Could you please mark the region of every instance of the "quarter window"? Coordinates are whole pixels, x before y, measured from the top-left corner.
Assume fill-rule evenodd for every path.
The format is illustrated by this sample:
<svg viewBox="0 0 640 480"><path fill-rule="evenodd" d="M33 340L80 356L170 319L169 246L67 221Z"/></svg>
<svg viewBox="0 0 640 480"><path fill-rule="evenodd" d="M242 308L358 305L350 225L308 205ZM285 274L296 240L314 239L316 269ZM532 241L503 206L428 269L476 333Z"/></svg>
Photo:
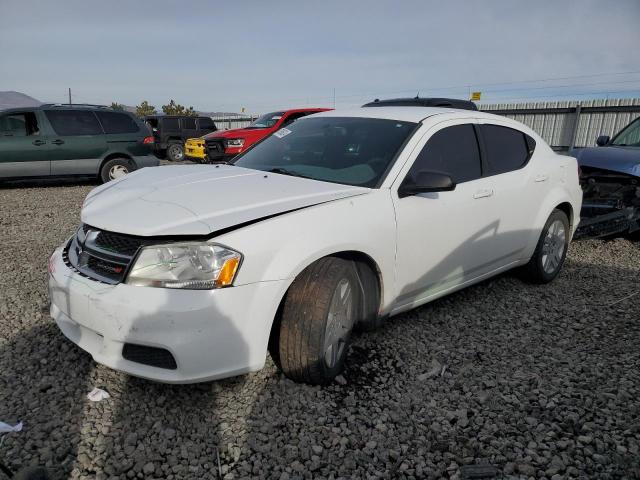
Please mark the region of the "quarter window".
<svg viewBox="0 0 640 480"><path fill-rule="evenodd" d="M433 171L448 174L456 184L480 178L482 174L479 150L475 132L472 124L465 124L445 128L435 133L428 141L414 162L409 175L414 175L420 171Z"/></svg>
<svg viewBox="0 0 640 480"><path fill-rule="evenodd" d="M195 130L196 128L196 119L194 118L185 118L181 121L183 121L183 127L184 129L188 129Z"/></svg>
<svg viewBox="0 0 640 480"><path fill-rule="evenodd" d="M56 133L61 136L69 136L92 135L102 134L103 132L97 119L92 111L76 110L52 110L44 112Z"/></svg>
<svg viewBox="0 0 640 480"><path fill-rule="evenodd" d="M139 131L139 128L135 121L127 114L114 112L105 111L96 112L104 131L108 134L135 133Z"/></svg>
<svg viewBox="0 0 640 480"><path fill-rule="evenodd" d="M527 163L532 153L535 146L535 142L532 138L517 130L501 126L484 124L480 126L483 138L486 155L487 170L486 175L495 175L520 169Z"/></svg>

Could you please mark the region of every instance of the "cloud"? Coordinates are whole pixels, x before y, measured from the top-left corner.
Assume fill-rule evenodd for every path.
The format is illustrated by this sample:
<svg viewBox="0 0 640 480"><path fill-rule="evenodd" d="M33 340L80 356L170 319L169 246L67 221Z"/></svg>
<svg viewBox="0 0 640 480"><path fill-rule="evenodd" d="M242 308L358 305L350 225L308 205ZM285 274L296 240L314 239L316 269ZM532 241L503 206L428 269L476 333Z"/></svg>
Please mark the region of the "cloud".
<svg viewBox="0 0 640 480"><path fill-rule="evenodd" d="M203 110L238 110L243 106L255 111L295 104L331 104L334 87L339 105L359 104L371 94L420 91L427 94L465 95L469 87L488 90L483 100L576 93L626 89L640 94L640 75L572 79L573 84L605 82L598 85L526 91L527 86L552 86L555 82L518 84L525 91L503 91L485 84L612 72L640 71L640 57L633 51L639 40L640 2L631 0L603 3L590 0L556 1L411 1L233 2L103 1L41 2L3 0L0 6L1 90L17 90L44 100L63 101L70 86L80 101L138 103L145 98L158 106L171 98Z"/></svg>

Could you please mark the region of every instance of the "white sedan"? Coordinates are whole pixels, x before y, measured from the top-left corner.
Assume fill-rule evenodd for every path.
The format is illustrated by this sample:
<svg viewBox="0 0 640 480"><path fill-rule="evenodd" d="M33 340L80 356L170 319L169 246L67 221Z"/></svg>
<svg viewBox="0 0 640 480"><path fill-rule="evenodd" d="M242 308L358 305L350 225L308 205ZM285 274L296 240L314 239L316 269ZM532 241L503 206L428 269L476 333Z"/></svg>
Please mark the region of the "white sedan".
<svg viewBox="0 0 640 480"><path fill-rule="evenodd" d="M578 223L582 197L575 158L557 155L536 133L516 121L475 111L422 107L380 107L326 112L301 119L265 139L227 165L146 168L94 189L85 200L77 233L55 251L49 262L51 314L64 334L101 363L133 375L170 383L198 382L241 374L263 368L268 351L285 374L296 381L321 384L331 381L343 368L353 328L376 329L389 317L518 266L532 282L548 283L558 275Z"/></svg>

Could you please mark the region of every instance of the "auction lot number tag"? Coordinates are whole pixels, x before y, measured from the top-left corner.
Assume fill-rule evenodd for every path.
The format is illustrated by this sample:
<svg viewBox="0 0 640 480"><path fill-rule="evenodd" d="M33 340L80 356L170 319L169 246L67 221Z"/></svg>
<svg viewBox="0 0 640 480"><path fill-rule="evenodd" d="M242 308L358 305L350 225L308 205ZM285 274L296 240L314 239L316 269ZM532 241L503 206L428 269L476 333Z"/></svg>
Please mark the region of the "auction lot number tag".
<svg viewBox="0 0 640 480"><path fill-rule="evenodd" d="M281 128L281 129L274 133L273 135L279 138L282 138L291 133L292 133L289 129L285 128Z"/></svg>

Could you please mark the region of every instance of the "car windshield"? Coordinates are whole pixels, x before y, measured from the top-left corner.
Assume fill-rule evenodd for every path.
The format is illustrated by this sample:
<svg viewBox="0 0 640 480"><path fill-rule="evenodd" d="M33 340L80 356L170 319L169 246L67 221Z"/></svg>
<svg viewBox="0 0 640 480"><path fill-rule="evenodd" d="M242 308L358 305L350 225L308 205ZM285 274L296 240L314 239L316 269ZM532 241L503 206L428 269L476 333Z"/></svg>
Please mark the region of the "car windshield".
<svg viewBox="0 0 640 480"><path fill-rule="evenodd" d="M237 166L282 174L311 178L317 180L357 186L374 187L378 185L403 143L415 129L416 123L382 119L360 118L318 117L301 120L277 131L239 157L233 163Z"/></svg>
<svg viewBox="0 0 640 480"><path fill-rule="evenodd" d="M611 144L618 146L640 146L640 118L638 118L622 130L614 139Z"/></svg>
<svg viewBox="0 0 640 480"><path fill-rule="evenodd" d="M261 116L246 128L256 129L261 128L271 128L281 119L285 112L273 112Z"/></svg>

